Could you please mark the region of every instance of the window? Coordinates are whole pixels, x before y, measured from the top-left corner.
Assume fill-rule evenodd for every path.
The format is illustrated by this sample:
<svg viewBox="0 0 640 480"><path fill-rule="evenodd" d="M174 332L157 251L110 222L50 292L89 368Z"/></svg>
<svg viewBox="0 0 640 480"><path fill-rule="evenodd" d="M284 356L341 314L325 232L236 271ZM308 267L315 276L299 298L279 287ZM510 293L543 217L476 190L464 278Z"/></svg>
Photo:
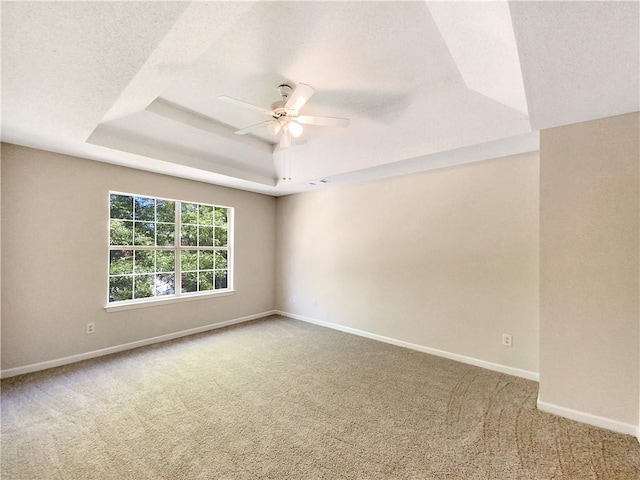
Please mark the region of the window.
<svg viewBox="0 0 640 480"><path fill-rule="evenodd" d="M133 302L153 298L172 298L232 290L231 257L232 208L219 206L110 192L109 284L108 289L108 302Z"/></svg>

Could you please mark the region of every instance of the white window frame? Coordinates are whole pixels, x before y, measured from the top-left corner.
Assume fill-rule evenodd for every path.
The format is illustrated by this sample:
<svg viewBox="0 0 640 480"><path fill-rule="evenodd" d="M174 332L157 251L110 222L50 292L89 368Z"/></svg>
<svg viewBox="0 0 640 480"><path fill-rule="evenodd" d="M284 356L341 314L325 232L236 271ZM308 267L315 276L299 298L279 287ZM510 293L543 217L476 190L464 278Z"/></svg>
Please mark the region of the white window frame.
<svg viewBox="0 0 640 480"><path fill-rule="evenodd" d="M232 295L235 291L233 287L234 257L234 208L229 206L212 204L195 201L180 200L137 193L131 193L116 191L109 191L107 198L107 244L108 248L107 261L107 296L104 308L108 311L116 311L177 302L189 301L222 296ZM137 250L170 251L174 252L174 294L110 302L110 265L111 251L117 250ZM175 202L174 244L170 246L144 245L111 245L111 195L139 197ZM182 204L193 204L227 209L227 247L189 245L181 245L181 218ZM182 292L182 252L190 250L221 250L227 252L227 288L192 292ZM215 284L215 252L214 254L214 286Z"/></svg>

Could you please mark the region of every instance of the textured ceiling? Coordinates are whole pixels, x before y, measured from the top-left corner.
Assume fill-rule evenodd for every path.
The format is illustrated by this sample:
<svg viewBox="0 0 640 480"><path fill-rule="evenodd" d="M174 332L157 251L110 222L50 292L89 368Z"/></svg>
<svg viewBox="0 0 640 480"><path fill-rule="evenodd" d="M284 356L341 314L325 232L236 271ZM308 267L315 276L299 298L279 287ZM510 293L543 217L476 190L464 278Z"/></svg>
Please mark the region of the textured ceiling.
<svg viewBox="0 0 640 480"><path fill-rule="evenodd" d="M431 169L539 149L537 130L640 110L639 49L640 2L274 2L2 2L2 141L275 195L323 188L320 178L332 185ZM268 108L279 99L278 84L311 84L317 91L302 110L302 114L347 117L352 121L347 129L305 125L304 144L282 151L266 129L242 137L232 132L267 119L261 114L217 99L222 94Z"/></svg>

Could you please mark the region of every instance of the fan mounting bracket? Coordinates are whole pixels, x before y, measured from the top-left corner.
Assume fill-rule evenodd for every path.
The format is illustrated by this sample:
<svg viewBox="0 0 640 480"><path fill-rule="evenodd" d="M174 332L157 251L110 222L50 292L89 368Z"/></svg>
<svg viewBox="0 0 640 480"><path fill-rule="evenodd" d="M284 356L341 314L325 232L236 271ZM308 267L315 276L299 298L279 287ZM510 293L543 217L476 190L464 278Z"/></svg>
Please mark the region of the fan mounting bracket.
<svg viewBox="0 0 640 480"><path fill-rule="evenodd" d="M293 90L291 86L287 84L281 84L278 86L278 90L283 99L285 103L287 99L290 95Z"/></svg>

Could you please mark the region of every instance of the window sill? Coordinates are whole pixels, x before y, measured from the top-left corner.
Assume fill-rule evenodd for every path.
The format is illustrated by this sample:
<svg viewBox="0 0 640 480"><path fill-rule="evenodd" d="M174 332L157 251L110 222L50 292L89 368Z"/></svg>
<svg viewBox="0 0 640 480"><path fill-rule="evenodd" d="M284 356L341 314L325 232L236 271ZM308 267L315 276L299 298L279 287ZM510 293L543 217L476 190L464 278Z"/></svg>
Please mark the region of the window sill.
<svg viewBox="0 0 640 480"><path fill-rule="evenodd" d="M236 290L225 290L211 293L211 292L188 295L173 296L166 298L158 298L135 300L124 302L110 303L105 305L104 308L108 313L126 310L176 303L190 301L209 299L216 297L228 296L234 294Z"/></svg>

